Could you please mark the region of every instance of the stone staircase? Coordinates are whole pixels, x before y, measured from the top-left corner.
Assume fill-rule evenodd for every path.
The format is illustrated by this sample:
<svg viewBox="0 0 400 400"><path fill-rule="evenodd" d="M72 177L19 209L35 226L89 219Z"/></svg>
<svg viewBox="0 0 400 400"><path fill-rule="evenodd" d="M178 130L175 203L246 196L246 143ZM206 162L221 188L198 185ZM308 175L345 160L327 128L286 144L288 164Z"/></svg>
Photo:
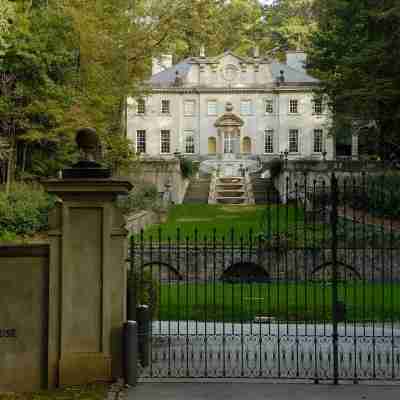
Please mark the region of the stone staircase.
<svg viewBox="0 0 400 400"><path fill-rule="evenodd" d="M245 179L242 177L225 177L221 178L216 178L215 191L215 196L214 201L218 204L247 204L248 202L246 190L245 185Z"/></svg>
<svg viewBox="0 0 400 400"><path fill-rule="evenodd" d="M261 173L251 174L251 179L253 190L254 198L256 204L279 203L280 199L279 194L274 185L272 179L268 178L261 178Z"/></svg>
<svg viewBox="0 0 400 400"><path fill-rule="evenodd" d="M209 193L211 178L211 176L204 176L197 179L192 179L187 190L185 196L183 203L187 204L192 203L200 203L207 204L208 202Z"/></svg>

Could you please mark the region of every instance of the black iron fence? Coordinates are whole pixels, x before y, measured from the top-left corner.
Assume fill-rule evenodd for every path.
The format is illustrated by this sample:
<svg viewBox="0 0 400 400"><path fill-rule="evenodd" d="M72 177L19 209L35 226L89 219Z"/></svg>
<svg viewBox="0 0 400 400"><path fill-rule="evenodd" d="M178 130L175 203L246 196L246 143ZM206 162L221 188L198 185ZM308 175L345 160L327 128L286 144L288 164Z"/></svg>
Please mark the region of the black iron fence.
<svg viewBox="0 0 400 400"><path fill-rule="evenodd" d="M242 378L303 379L315 382L327 380L337 383L342 380L359 381L400 381L400 221L396 206L400 200L396 176L383 178L363 176L359 179L338 179L333 174L328 182L287 182L287 192L281 195L287 203L266 205L259 231L241 232L239 222L227 236L221 236L214 230L210 232L193 228L193 234L182 237L179 229L173 237L165 237L161 229L156 237L142 234L131 237L130 256L129 313L133 312L137 304L148 304L151 317L148 340L141 339L142 346L149 345L141 378Z"/></svg>

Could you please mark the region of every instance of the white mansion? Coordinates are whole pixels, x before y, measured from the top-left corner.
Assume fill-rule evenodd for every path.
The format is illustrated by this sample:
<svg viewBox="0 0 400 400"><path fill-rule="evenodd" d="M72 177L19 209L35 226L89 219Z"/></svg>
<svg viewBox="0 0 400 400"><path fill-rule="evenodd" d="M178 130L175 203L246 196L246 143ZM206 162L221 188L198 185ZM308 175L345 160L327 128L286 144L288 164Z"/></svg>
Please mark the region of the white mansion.
<svg viewBox="0 0 400 400"><path fill-rule="evenodd" d="M334 159L335 147L333 136L328 135L330 120L321 101L315 99L313 90L319 84L318 80L308 75L304 69L305 54L301 52L288 52L286 64L258 56L257 50L252 58L239 57L229 51L217 57L206 57L203 50L199 57L191 57L172 66L172 56L165 56L153 61L153 74L147 83L149 87L148 96L128 101L127 124L127 135L135 144L137 152L151 156L167 156L177 152L199 159L215 158L217 154L230 153L258 156L266 161L283 153L292 158Z"/></svg>

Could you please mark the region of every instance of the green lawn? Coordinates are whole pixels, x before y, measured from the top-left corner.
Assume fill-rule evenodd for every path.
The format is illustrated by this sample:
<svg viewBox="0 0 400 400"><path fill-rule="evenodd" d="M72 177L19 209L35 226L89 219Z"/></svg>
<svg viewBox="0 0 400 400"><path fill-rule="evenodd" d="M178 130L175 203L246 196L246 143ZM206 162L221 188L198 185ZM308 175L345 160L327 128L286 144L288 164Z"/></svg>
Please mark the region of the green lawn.
<svg viewBox="0 0 400 400"><path fill-rule="evenodd" d="M256 315L272 316L279 320L292 321L330 321L332 313L331 306L332 286L327 282L307 282L271 283L235 284L218 282L212 283L180 283L172 282L161 284L160 289L160 299L159 310L154 319L167 320L181 320L252 321ZM392 317L394 321L400 321L400 283L391 284L351 282L345 283L339 283L339 300L346 304L347 311L346 316L347 321L390 321Z"/></svg>
<svg viewBox="0 0 400 400"><path fill-rule="evenodd" d="M215 228L217 240L222 240L223 236L227 241L231 240L232 230L233 229L235 241L240 241L240 237L247 238L251 229L255 238L256 236L263 232L263 222L265 219L265 214L269 209L271 220L271 231L286 231L288 226L295 224L296 219L300 222L303 214L300 209L296 210L292 207L272 205L270 206L247 206L195 204L184 204L173 206L168 215L168 221L164 224L158 225L154 225L145 230L144 234L145 239L153 238L158 241L160 228L163 242L169 238L176 241L178 228L180 231L180 239L184 241L187 237L194 241L196 228L198 241L204 241L205 236L209 240L213 240L213 233Z"/></svg>

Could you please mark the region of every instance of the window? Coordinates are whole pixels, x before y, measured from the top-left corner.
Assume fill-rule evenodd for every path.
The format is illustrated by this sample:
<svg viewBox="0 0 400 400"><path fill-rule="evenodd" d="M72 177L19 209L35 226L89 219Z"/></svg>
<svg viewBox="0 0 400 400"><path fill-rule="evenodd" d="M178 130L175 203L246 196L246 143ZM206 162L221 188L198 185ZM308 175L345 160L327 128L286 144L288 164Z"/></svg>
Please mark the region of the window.
<svg viewBox="0 0 400 400"><path fill-rule="evenodd" d="M195 114L195 101L191 100L188 100L184 102L184 115L186 116L190 116Z"/></svg>
<svg viewBox="0 0 400 400"><path fill-rule="evenodd" d="M321 115L323 110L322 105L322 100L318 99L320 100L314 100L313 103L313 113L317 115Z"/></svg>
<svg viewBox="0 0 400 400"><path fill-rule="evenodd" d="M313 151L316 153L321 153L323 149L323 130L321 129L315 129L314 132L314 140Z"/></svg>
<svg viewBox="0 0 400 400"><path fill-rule="evenodd" d="M195 144L194 135L192 131L187 131L189 132L185 132L185 153L190 154L194 154L195 152Z"/></svg>
<svg viewBox="0 0 400 400"><path fill-rule="evenodd" d="M170 100L162 100L161 105L161 113L164 114L170 114Z"/></svg>
<svg viewBox="0 0 400 400"><path fill-rule="evenodd" d="M251 153L251 138L247 136L243 138L242 145L242 153L249 154L247 153Z"/></svg>
<svg viewBox="0 0 400 400"><path fill-rule="evenodd" d="M217 107L218 105L216 100L209 100L207 103L207 114L210 115L217 115Z"/></svg>
<svg viewBox="0 0 400 400"><path fill-rule="evenodd" d="M293 114L297 114L298 112L298 100L294 99L291 99L289 102L289 113Z"/></svg>
<svg viewBox="0 0 400 400"><path fill-rule="evenodd" d="M209 137L208 140L208 153L211 154L215 154L216 152L216 138L214 137Z"/></svg>
<svg viewBox="0 0 400 400"><path fill-rule="evenodd" d="M240 111L241 115L250 115L251 113L251 101L249 100L242 100L240 104Z"/></svg>
<svg viewBox="0 0 400 400"><path fill-rule="evenodd" d="M273 135L274 131L271 129L267 129L269 130L265 130L264 145L264 153L273 153Z"/></svg>
<svg viewBox="0 0 400 400"><path fill-rule="evenodd" d="M161 130L161 153L170 153L170 131L168 130Z"/></svg>
<svg viewBox="0 0 400 400"><path fill-rule="evenodd" d="M139 153L146 153L146 131L144 130L137 130L136 135L136 152Z"/></svg>
<svg viewBox="0 0 400 400"><path fill-rule="evenodd" d="M299 149L298 141L299 137L299 133L298 129L290 129L289 132L289 152L292 153L298 153Z"/></svg>
<svg viewBox="0 0 400 400"><path fill-rule="evenodd" d="M271 99L265 101L265 113L273 113L273 100L269 100Z"/></svg>
<svg viewBox="0 0 400 400"><path fill-rule="evenodd" d="M144 99L138 99L137 102L137 114L145 114L146 112L146 104Z"/></svg>

